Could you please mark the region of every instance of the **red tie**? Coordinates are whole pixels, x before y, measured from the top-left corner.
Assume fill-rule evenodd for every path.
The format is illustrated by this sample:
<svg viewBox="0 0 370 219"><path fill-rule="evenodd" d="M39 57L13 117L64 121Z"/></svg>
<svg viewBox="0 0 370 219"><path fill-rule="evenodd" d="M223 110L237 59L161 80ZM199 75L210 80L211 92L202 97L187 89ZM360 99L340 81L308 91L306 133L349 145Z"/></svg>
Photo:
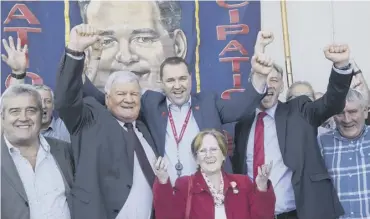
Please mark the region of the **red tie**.
<svg viewBox="0 0 370 219"><path fill-rule="evenodd" d="M263 119L267 114L264 112L260 112L257 117L256 127L255 128L254 143L254 147L253 166L253 178L255 181L255 179L258 174L258 167L264 164L264 124Z"/></svg>

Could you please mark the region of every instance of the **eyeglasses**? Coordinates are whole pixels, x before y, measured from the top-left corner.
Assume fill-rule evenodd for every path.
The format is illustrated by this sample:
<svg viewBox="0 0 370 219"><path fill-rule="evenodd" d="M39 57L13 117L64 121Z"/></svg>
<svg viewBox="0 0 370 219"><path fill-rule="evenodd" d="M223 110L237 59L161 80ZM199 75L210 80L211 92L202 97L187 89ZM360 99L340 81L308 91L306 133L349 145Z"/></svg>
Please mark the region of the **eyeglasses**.
<svg viewBox="0 0 370 219"><path fill-rule="evenodd" d="M208 154L212 154L212 155L216 154L221 150L218 148L212 148L208 150L206 149L202 149L197 152L198 155L202 156L206 156Z"/></svg>

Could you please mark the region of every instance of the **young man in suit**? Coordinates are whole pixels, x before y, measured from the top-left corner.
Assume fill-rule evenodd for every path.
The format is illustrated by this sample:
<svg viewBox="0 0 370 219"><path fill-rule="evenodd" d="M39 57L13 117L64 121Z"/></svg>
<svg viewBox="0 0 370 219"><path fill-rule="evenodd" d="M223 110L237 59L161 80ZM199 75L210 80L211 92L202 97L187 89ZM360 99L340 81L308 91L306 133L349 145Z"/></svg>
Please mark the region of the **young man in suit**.
<svg viewBox="0 0 370 219"><path fill-rule="evenodd" d="M141 92L138 78L135 74L128 72L116 72L110 75L105 86L105 98L106 108L91 97L83 98L82 89L82 77L85 49L92 45L99 39L98 32L91 26L82 24L75 27L71 30L70 41L67 47L57 79L55 107L70 133L76 165L75 183L72 189L73 199L73 215L77 218L102 219L123 219L127 218L148 219L152 214L152 187L155 176L151 165L156 157L156 148L149 132L144 124L137 119L140 109Z"/></svg>
<svg viewBox="0 0 370 219"><path fill-rule="evenodd" d="M71 206L70 189L72 185L73 175L73 160L71 156L70 145L63 141L46 137L40 134L42 123L42 103L41 98L38 92L32 85L21 84L11 86L3 93L1 101L1 123L3 134L1 140L1 218L8 219L14 218L19 219L44 219L48 218L69 219L73 218L70 213Z"/></svg>
<svg viewBox="0 0 370 219"><path fill-rule="evenodd" d="M283 73L281 69L276 67L269 75L267 81L268 87L266 96L261 102L260 106L255 112L238 123L235 128L235 152L232 160L234 172L241 174L248 174L252 179L254 167L261 163L273 161L272 175L270 176L276 195L275 215L277 219L296 219L334 219L343 214L343 209L340 203L321 156L317 141L317 129L325 121L332 116L342 111L345 105L345 98L351 83L352 75L352 68L349 62L349 48L345 45L332 45L325 49L325 55L327 59L333 62L333 66L326 94L321 98L313 102L306 96L301 96L284 103L278 101L278 97L283 88ZM263 63L252 61L253 72L263 71L266 67Z"/></svg>
<svg viewBox="0 0 370 219"><path fill-rule="evenodd" d="M194 174L196 170L197 166L191 154L190 144L195 135L200 131L207 128L221 130L223 124L239 121L244 116L253 112L263 97L268 71L253 74L244 92L233 93L229 100L221 99L217 94L209 92L202 92L195 94L191 94L191 86L192 82L191 73L185 60L178 57L170 57L165 60L160 67L160 77L164 94L149 90L144 93L141 100L142 105L141 112L141 117L149 129L158 148L159 154L167 159L169 163L169 172L172 185L179 176ZM94 96L100 103L104 104L103 94L101 93L86 79L84 86L84 91L86 95ZM225 166L227 170L231 172L231 164L227 158ZM272 61L267 59L265 65L272 65Z"/></svg>

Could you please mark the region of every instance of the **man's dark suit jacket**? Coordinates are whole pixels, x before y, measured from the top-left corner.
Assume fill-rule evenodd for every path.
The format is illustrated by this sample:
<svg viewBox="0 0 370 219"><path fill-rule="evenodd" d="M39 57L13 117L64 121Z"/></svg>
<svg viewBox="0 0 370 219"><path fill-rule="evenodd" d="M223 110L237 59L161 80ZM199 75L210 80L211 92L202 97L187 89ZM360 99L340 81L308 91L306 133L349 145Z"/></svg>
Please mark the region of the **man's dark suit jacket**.
<svg viewBox="0 0 370 219"><path fill-rule="evenodd" d="M323 161L317 141L317 128L325 121L332 116L339 113L344 109L346 96L350 86L352 74L347 75L335 73L332 69L326 94L321 98L316 101L311 102L307 96L302 96L285 103L279 102L275 114L275 118L278 140L284 163L289 169L293 171L292 182L295 195L296 205L299 219L333 219L338 217L343 214L343 209L339 201L338 197ZM236 124L235 131L235 152L232 158L233 169L235 173L246 174L247 169L246 162L246 149L249 135L255 116L255 112Z"/></svg>
<svg viewBox="0 0 370 219"><path fill-rule="evenodd" d="M27 195L17 169L7 147L3 136L1 136L1 207L1 219L30 219L30 214L29 203ZM50 151L58 165L61 171L62 176L64 177L65 183L66 196L69 207L71 210L71 199L70 190L72 186L74 169L72 156L69 143L59 140L53 138L45 137L46 140L50 146Z"/></svg>
<svg viewBox="0 0 370 219"><path fill-rule="evenodd" d="M202 92L191 95L191 102L192 112L200 131L207 129L214 129L222 131L222 125L238 121L246 115L251 114L260 103L264 95L257 92L250 81L244 92L239 92L231 94L231 99L227 100L221 99L220 96L212 92ZM141 99L141 118L147 126L153 137L154 141L158 148L159 155L164 156L165 150L165 141L168 119L168 109L165 95L161 93L149 90L147 90L143 95ZM84 95L93 97L98 100L101 104L105 105L105 99L104 94L97 89L87 78L84 84ZM226 158L225 170L232 173L230 160Z"/></svg>
<svg viewBox="0 0 370 219"><path fill-rule="evenodd" d="M106 108L91 97L83 98L83 90L82 76L84 60L76 60L66 55L64 55L60 72L57 76L57 83L55 95L55 107L71 135L71 140L76 166L75 182L72 189L73 203L73 213L75 218L102 219L114 219L124 205L128 197L133 181L133 163L129 163L128 154L125 139L127 133L120 125L115 118ZM145 125L141 121L136 121L136 125L156 154L156 149L150 134Z"/></svg>

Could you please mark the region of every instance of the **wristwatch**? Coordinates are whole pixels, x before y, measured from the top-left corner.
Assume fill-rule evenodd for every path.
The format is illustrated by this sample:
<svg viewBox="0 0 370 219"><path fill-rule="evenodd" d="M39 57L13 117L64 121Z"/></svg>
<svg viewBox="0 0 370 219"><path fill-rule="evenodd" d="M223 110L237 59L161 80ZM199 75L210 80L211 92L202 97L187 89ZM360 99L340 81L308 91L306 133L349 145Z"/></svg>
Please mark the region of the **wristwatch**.
<svg viewBox="0 0 370 219"><path fill-rule="evenodd" d="M17 79L24 79L26 76L26 72L25 72L21 74L19 74L11 73L11 77Z"/></svg>

